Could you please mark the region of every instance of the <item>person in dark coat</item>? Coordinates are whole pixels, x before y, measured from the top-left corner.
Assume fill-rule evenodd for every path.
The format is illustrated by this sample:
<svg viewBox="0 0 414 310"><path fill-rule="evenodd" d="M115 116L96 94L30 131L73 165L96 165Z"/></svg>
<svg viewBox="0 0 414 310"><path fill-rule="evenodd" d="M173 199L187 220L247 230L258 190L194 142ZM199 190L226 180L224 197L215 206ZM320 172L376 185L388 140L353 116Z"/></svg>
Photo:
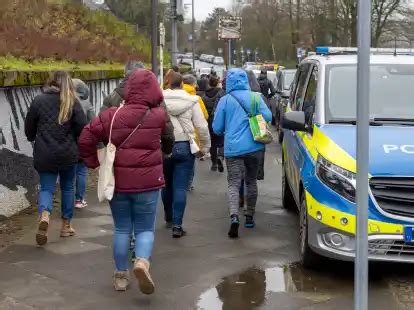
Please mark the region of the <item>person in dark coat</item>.
<svg viewBox="0 0 414 310"><path fill-rule="evenodd" d="M149 259L152 254L157 205L161 190L165 185L163 170L163 152L167 156L172 153L174 142L174 128L168 125L167 113L161 106L163 96L155 75L147 70L140 69L135 71L129 78L126 85L126 104L118 112L113 122L111 142L117 147L116 156L114 164L115 186L114 196L110 203L115 228L114 239L114 257L116 269L114 276L114 286L116 290L126 290L129 285L128 260L130 232L134 228L135 240L135 254L137 258L134 267L134 273L138 279L141 291L145 294L152 294L154 290L154 283L149 272ZM79 140L80 155L88 167L94 169L99 166L96 148L98 143L108 144L111 123L118 108L110 108L103 112L88 125L84 129Z"/></svg>
<svg viewBox="0 0 414 310"><path fill-rule="evenodd" d="M59 71L54 73L44 89L44 93L36 96L31 104L25 119L25 133L29 141L34 143L34 166L40 177L40 189L38 199L39 222L36 237L37 244L41 246L47 243L50 217L53 207L53 196L55 192L58 176L60 181L61 194L62 222L61 237L68 237L73 236L75 232L71 225L74 208L74 183L76 168L79 159L78 152L77 140L86 122L86 118L81 106L74 93L73 83L68 73Z"/></svg>
<svg viewBox="0 0 414 310"><path fill-rule="evenodd" d="M217 171L224 172L223 161L218 151L224 146L224 136L220 136L215 134L212 128L212 124L214 119L214 112L217 105L219 101L225 94L225 92L222 88L218 87L219 83L219 77L212 75L209 80L209 87L202 98L204 102L209 115L208 122L211 140L211 147L210 151L212 164L211 169L213 171Z"/></svg>
<svg viewBox="0 0 414 310"><path fill-rule="evenodd" d="M272 81L268 79L266 70L262 70L259 76L258 81L258 82L260 86L260 91L266 99L268 104L269 104L269 100L276 94L276 90L274 86Z"/></svg>
<svg viewBox="0 0 414 310"><path fill-rule="evenodd" d="M79 161L76 167L75 190L75 208L80 210L88 206L87 202L85 198L87 184L88 170L85 164L81 161ZM93 106L89 99L89 88L82 80L78 79L74 79L72 80L76 97L80 103L85 114L88 123L90 123L95 116L95 114Z"/></svg>
<svg viewBox="0 0 414 310"><path fill-rule="evenodd" d="M267 103L266 98L261 92L261 88L260 84L253 71L249 70L250 71L247 71L249 83L251 91L261 94L262 98ZM265 156L265 149L260 152L259 157L259 163L258 180L264 180L264 170ZM242 204L242 203L243 202L239 203ZM243 188L243 183L242 186Z"/></svg>
<svg viewBox="0 0 414 310"><path fill-rule="evenodd" d="M197 87L198 85L197 91L197 95L203 98L204 95L208 88L209 84L209 79L205 77L203 77L197 81Z"/></svg>
<svg viewBox="0 0 414 310"><path fill-rule="evenodd" d="M137 70L142 68L143 70L144 66L141 62L135 61L128 61L126 65L125 66L125 77L124 79L117 88L108 95L104 100L103 104L101 108L101 112L111 107L119 107L122 102L124 101L125 97L125 89L129 76Z"/></svg>

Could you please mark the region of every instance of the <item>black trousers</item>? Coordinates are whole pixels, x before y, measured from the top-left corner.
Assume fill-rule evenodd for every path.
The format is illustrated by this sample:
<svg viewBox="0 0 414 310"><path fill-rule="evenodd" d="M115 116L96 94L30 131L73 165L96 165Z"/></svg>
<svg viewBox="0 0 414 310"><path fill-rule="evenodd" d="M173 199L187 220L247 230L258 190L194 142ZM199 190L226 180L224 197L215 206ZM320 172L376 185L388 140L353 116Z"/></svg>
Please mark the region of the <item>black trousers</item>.
<svg viewBox="0 0 414 310"><path fill-rule="evenodd" d="M219 136L215 134L211 131L210 133L211 139L211 148L210 150L212 165L217 165L217 159L219 155L223 156L223 154L219 154L219 149L224 147L224 138L223 136Z"/></svg>

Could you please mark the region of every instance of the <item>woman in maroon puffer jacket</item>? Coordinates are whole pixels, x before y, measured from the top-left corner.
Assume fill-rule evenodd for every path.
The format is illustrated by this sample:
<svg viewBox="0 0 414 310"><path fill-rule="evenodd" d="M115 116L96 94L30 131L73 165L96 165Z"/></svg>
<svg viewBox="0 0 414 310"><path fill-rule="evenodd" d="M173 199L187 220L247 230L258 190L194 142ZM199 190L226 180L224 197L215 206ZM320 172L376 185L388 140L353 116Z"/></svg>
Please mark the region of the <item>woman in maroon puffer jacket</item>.
<svg viewBox="0 0 414 310"><path fill-rule="evenodd" d="M126 290L129 285L128 258L130 233L133 228L136 240L135 251L137 259L134 266L134 273L138 279L141 291L147 294L152 294L154 290L154 284L149 273L149 259L151 255L154 239L154 231L157 206L160 190L165 184L163 172L163 153L171 154L174 141L173 127L165 110L162 105L163 96L155 76L152 72L142 69L133 73L128 80L126 88L126 101L124 106L120 109L115 118L112 131L112 142L117 148L116 156L114 164L115 184L115 194L110 203L115 229L113 244L116 269L114 276L114 286L116 290ZM89 168L97 168L99 164L97 156L97 144L101 142L108 144L111 121L118 108L110 108L103 112L84 128L79 141L80 156ZM137 131L131 135L133 131L142 121L142 125ZM129 135L128 140L123 144Z"/></svg>

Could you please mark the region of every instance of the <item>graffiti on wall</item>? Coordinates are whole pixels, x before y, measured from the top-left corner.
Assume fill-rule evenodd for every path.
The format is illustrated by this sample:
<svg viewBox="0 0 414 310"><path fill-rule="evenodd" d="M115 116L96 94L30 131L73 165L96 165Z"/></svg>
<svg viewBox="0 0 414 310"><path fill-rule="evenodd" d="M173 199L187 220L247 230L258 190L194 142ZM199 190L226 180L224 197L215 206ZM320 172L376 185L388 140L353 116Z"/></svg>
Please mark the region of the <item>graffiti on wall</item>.
<svg viewBox="0 0 414 310"><path fill-rule="evenodd" d="M36 172L33 168L33 163L32 156L33 148L32 143L28 142L24 133L24 124L25 116L34 97L42 91L41 87L15 87L11 88L0 88L0 217L8 217L19 212L24 209L29 207L32 203L36 202L37 187L38 181ZM90 99L94 107L96 113L98 114L103 101L106 96L115 89L120 80L102 80L100 81L87 82L90 89Z"/></svg>

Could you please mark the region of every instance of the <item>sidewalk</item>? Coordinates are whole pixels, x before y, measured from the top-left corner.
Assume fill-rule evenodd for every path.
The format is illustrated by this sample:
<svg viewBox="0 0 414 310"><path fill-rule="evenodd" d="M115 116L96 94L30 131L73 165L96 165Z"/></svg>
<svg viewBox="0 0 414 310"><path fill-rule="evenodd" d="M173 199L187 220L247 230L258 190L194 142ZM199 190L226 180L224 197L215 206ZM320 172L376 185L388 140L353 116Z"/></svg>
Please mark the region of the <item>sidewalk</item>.
<svg viewBox="0 0 414 310"><path fill-rule="evenodd" d="M68 239L59 239L60 222L56 211L51 226L50 243L42 249L34 246L34 225L28 228L19 241L0 252L0 309L147 309L151 310L220 309L252 309L257 307L265 309L352 309L352 267L345 267L339 280L333 275L335 271L319 274L304 271L293 262L298 262L298 221L296 215L285 211L280 207L281 172L277 160L280 156L280 149L273 145L268 147L266 162L266 181L261 183L257 217L258 227L253 230L241 229L241 239L232 241L227 238L228 222L225 174L219 175L209 171L209 162L199 162L195 182L195 191L189 194L188 207L184 225L189 235L179 240L172 240L170 231L164 228L162 204L159 208L152 272L156 285L156 292L152 297L143 296L138 290L134 280L131 289L125 293L115 292L112 288L112 278L113 267L111 251L112 220L108 206L97 204L94 193L89 194L89 208L76 212L74 224L78 236ZM375 285L371 298L378 303L376 309L396 309L386 285L381 282ZM333 268L338 271L337 264Z"/></svg>

